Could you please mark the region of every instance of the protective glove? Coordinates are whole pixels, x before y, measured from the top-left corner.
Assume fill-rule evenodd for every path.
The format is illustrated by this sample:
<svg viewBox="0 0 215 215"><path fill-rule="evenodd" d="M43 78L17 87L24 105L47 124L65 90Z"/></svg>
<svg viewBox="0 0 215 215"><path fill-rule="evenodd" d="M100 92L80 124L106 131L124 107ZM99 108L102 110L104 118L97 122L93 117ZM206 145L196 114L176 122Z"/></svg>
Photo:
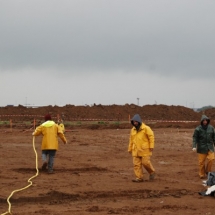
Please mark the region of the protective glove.
<svg viewBox="0 0 215 215"><path fill-rule="evenodd" d="M211 186L211 187L207 189L206 194L207 195L211 194L211 192L215 191L215 185Z"/></svg>
<svg viewBox="0 0 215 215"><path fill-rule="evenodd" d="M192 151L195 152L196 152L196 148L192 148Z"/></svg>

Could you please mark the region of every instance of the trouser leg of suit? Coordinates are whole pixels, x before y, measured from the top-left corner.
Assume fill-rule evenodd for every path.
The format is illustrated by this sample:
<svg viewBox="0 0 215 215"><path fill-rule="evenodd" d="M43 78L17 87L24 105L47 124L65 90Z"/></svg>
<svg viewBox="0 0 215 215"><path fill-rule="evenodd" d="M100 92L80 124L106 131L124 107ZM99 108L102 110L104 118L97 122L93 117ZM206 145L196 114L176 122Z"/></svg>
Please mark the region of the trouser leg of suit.
<svg viewBox="0 0 215 215"><path fill-rule="evenodd" d="M134 172L136 177L136 178L141 179L143 179L143 175L142 162L142 157L133 157Z"/></svg>
<svg viewBox="0 0 215 215"><path fill-rule="evenodd" d="M133 157L134 171L136 178L140 178L143 179L143 166L149 174L151 174L156 171L155 170L150 161L150 156L146 156L142 157Z"/></svg>
<svg viewBox="0 0 215 215"><path fill-rule="evenodd" d="M205 177L205 174L212 171L212 165L214 158L214 153L209 151L207 154L200 154L200 153L198 154L199 168L199 176L201 177ZM206 160L206 159L208 160L206 165L205 166Z"/></svg>
<svg viewBox="0 0 215 215"><path fill-rule="evenodd" d="M209 151L208 153L207 160L206 169L205 167L206 173L211 172L212 172L212 165L215 158L214 156L214 152Z"/></svg>
<svg viewBox="0 0 215 215"><path fill-rule="evenodd" d="M155 172L155 170L151 163L150 158L150 156L145 156L143 157L142 158L142 164L143 166L149 174L151 174Z"/></svg>

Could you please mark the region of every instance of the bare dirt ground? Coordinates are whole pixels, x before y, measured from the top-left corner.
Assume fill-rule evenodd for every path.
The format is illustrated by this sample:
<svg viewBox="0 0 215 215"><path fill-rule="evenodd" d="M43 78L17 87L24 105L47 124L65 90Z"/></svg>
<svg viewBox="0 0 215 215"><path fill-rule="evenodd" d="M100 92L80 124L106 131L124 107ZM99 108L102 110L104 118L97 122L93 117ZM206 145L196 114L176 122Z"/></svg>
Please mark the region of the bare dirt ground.
<svg viewBox="0 0 215 215"><path fill-rule="evenodd" d="M33 180L33 185L23 191L15 193L10 199L11 205L11 210L13 215L27 215L40 214L59 215L118 214L134 215L135 214L180 214L211 215L215 214L214 209L214 197L210 196L204 197L197 193L206 189L202 185L202 181L198 176L197 154L191 151L191 147L193 128L186 129L170 128L154 128L155 138L155 149L152 157L152 161L157 173L157 178L153 181L148 181L148 174L145 174L146 181L142 183L134 183L130 180L134 178L131 155L127 152L129 133L131 129L78 129L71 130L65 134L68 140L68 144L64 145L59 139L60 148L56 156L54 168L56 174L49 174L42 172ZM7 199L11 192L26 186L29 178L36 174L35 166L36 162L33 146L32 130L26 131L19 129L0 128L0 133L1 137L0 142L0 214L7 212L8 208ZM35 142L38 159L39 169L41 166L41 137L36 137Z"/></svg>

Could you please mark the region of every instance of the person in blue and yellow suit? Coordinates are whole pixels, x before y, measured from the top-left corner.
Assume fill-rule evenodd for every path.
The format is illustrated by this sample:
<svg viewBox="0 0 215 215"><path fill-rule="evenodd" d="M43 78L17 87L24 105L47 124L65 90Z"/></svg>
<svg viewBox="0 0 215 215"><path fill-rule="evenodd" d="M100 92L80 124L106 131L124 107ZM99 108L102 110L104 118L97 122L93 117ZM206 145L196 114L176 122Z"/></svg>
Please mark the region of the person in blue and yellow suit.
<svg viewBox="0 0 215 215"><path fill-rule="evenodd" d="M32 135L35 136L37 136L41 134L43 135L41 148L42 150L42 159L43 161L42 170L45 171L48 165L48 173L54 173L53 170L54 160L56 153L56 152L58 149L58 135L60 138L66 145L67 141L64 135L64 132L61 126L60 126L53 121L52 121L50 113L44 116L45 122L36 128Z"/></svg>
<svg viewBox="0 0 215 215"><path fill-rule="evenodd" d="M145 169L149 174L149 180L153 180L155 177L155 170L151 163L150 158L152 156L152 152L154 148L154 134L150 127L148 126L143 123L139 114L135 114L131 120L131 123L133 126L130 133L130 137L128 149L128 152L132 154L133 159L134 171L136 178L131 181L136 182L143 182L143 166Z"/></svg>

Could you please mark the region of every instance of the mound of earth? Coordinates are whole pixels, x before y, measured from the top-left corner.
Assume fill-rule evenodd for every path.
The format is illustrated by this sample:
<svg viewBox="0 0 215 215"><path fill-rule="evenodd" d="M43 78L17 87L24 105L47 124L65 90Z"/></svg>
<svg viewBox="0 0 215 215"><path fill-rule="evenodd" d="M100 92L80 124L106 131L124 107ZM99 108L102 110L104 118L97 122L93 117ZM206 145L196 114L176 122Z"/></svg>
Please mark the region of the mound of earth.
<svg viewBox="0 0 215 215"><path fill-rule="evenodd" d="M42 122L45 114L50 113L54 120L61 119L65 122L76 121L97 121L106 125L105 128L113 127L126 128L130 125L108 125L108 122L112 121L123 122L129 122L133 115L137 113L141 116L142 120L146 122L157 122L151 126L156 127L185 127L189 128L198 125L202 116L203 112L196 112L192 109L183 106L151 105L139 106L134 104L116 105L101 105L101 104L90 106L77 106L68 104L62 107L56 106L28 107L22 106L23 105L16 106L12 106L0 107L0 121L8 121L12 118L13 122L20 121L33 121L35 118L39 124ZM212 108L205 111L204 113L211 119L211 123L214 124L215 112L215 108ZM97 129L99 125L91 125L90 128ZM192 121L191 124L187 125L188 121ZM170 123L176 121L177 121L177 125L172 123ZM170 121L169 125L164 121ZM163 123L166 123L164 126Z"/></svg>
<svg viewBox="0 0 215 215"><path fill-rule="evenodd" d="M16 119L21 120L32 118L35 116L42 117L49 112L54 118L58 116L64 120L71 121L77 119L91 119L93 120L98 119L111 120L126 121L136 113L140 114L141 118L144 120L184 120L193 121L197 120L199 121L201 117L201 113L198 113L189 108L181 106L154 105L146 105L141 107L133 104L119 105L98 105L94 104L93 106L82 106L66 105L62 107L56 106L30 107L20 106L8 106L0 108L0 116L2 121L11 117L6 115L13 115L14 118L16 114ZM207 112L215 118L215 109L209 112L209 109Z"/></svg>
<svg viewBox="0 0 215 215"><path fill-rule="evenodd" d="M205 115L210 116L210 119L215 119L215 108L212 108L208 109L204 111Z"/></svg>

